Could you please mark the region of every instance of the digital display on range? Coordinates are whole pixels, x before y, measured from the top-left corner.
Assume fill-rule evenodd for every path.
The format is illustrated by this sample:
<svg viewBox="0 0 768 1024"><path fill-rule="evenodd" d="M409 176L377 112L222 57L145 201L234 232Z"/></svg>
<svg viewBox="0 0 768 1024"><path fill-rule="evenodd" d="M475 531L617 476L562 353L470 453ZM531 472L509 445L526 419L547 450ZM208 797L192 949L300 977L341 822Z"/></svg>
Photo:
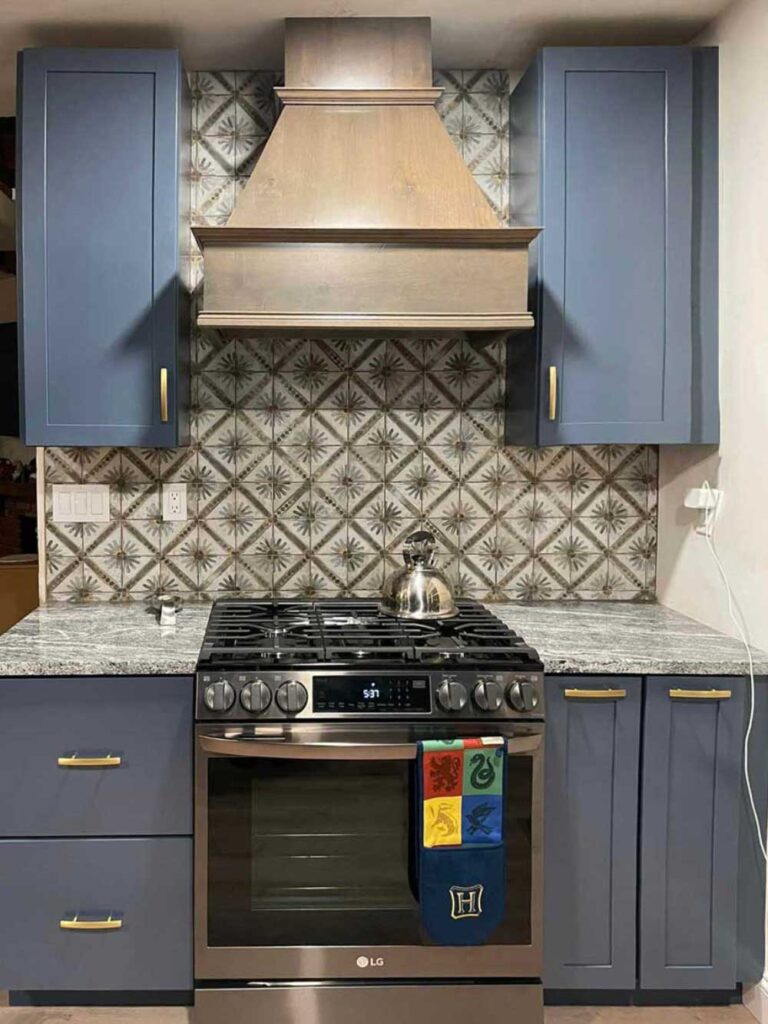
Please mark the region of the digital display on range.
<svg viewBox="0 0 768 1024"><path fill-rule="evenodd" d="M314 712L339 713L346 712L425 713L430 712L430 697L429 676L412 677L377 675L355 676L341 675L337 676L313 676L313 708Z"/></svg>

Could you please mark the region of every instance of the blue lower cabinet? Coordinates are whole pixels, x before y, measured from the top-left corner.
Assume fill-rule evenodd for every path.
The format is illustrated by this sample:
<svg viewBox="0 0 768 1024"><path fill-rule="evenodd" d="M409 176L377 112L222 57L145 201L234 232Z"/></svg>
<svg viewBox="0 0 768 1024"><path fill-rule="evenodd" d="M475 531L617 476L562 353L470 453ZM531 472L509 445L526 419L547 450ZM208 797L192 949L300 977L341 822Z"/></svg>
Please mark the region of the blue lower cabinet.
<svg viewBox="0 0 768 1024"><path fill-rule="evenodd" d="M80 678L0 679L0 781L0 838L181 835L192 834L192 752L193 684L191 677L124 677L116 678Z"/></svg>
<svg viewBox="0 0 768 1024"><path fill-rule="evenodd" d="M753 845L751 820L744 827L741 782L746 682L739 677L550 677L548 681L544 873L545 943L544 985L558 990L734 991L741 980L758 980L759 968L745 974L739 959L763 966L763 936L759 920L750 931L739 918L740 862L746 844ZM763 907L764 865L759 875L751 874L753 901ZM760 818L765 814L765 789L757 787Z"/></svg>
<svg viewBox="0 0 768 1024"><path fill-rule="evenodd" d="M636 982L636 923L638 799L642 681L639 677L552 677L546 681L547 723L545 774L544 914L544 986L550 989L634 989Z"/></svg>
<svg viewBox="0 0 768 1024"><path fill-rule="evenodd" d="M729 678L687 678L663 677L648 681L645 706L642 812L640 928L640 984L643 989L734 990L737 978L740 787L744 725L744 680ZM762 893L755 894L762 907Z"/></svg>
<svg viewBox="0 0 768 1024"><path fill-rule="evenodd" d="M151 839L67 839L0 842L0 988L10 990L53 991L130 991L189 990L193 984L192 953L192 844L191 838L159 838Z"/></svg>

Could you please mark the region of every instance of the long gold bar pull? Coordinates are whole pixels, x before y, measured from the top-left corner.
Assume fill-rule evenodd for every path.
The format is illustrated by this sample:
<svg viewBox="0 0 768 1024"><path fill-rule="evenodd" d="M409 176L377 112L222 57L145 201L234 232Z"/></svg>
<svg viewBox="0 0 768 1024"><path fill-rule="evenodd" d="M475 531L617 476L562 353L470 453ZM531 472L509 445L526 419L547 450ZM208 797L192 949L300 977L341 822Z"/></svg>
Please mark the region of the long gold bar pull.
<svg viewBox="0 0 768 1024"><path fill-rule="evenodd" d="M167 423L169 418L168 407L168 369L164 367L160 369L160 414L161 422Z"/></svg>
<svg viewBox="0 0 768 1024"><path fill-rule="evenodd" d="M549 367L548 376L549 387L548 402L548 420L555 421L557 413L557 367L553 365Z"/></svg>
<svg viewBox="0 0 768 1024"><path fill-rule="evenodd" d="M110 754L106 756L95 757L79 756L76 754L72 755L62 756L57 759L57 765L61 767L71 768L114 767L119 767L122 762L121 756Z"/></svg>
<svg viewBox="0 0 768 1024"><path fill-rule="evenodd" d="M71 919L64 919L60 920L59 925L60 929L74 931L112 931L121 929L123 925L122 919L113 918L111 915L105 920L86 921L80 920L77 914Z"/></svg>
<svg viewBox="0 0 768 1024"><path fill-rule="evenodd" d="M607 700L617 700L624 699L627 695L626 689L594 689L566 688L563 695L568 699L583 699L594 700L598 699Z"/></svg>
<svg viewBox="0 0 768 1024"><path fill-rule="evenodd" d="M726 700L732 698L732 691L728 689L724 689L720 690L716 689L703 690L687 689L669 689L669 698L674 699L711 700Z"/></svg>

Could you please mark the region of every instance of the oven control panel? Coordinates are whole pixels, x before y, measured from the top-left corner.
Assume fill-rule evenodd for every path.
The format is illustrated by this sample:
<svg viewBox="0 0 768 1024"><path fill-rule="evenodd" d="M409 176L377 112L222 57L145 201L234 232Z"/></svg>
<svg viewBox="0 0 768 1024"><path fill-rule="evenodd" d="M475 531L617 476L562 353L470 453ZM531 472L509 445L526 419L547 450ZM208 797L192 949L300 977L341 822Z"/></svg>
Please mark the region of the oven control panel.
<svg viewBox="0 0 768 1024"><path fill-rule="evenodd" d="M445 672L430 670L335 671L331 670L289 671L282 672L214 671L199 672L197 676L197 718L201 720L306 719L376 719L384 717L474 720L527 718L540 719L544 717L543 673L534 671Z"/></svg>

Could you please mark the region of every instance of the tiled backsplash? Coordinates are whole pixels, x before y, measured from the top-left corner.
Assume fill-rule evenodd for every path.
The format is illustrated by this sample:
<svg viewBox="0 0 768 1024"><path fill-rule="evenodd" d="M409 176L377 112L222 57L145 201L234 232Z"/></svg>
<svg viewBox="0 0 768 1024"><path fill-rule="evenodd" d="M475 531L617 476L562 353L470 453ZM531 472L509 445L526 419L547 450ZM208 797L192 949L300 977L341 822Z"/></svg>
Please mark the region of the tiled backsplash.
<svg viewBox="0 0 768 1024"><path fill-rule="evenodd" d="M227 339L196 334L193 338L193 444L180 450L50 449L46 451L48 594L56 600L143 599L167 590L187 598L267 594L318 596L377 594L385 575L398 565L404 536L426 523L438 536L440 557L463 595L489 599L538 598L653 599L655 587L657 455L655 448L623 446L529 450L502 446L504 350L452 339L322 340ZM276 118L272 73L230 72L194 74L193 222L223 224ZM439 105L441 116L475 177L503 219L509 214L508 75L497 71L438 72L435 81L446 89ZM50 483L68 481L109 483L112 489L112 522L75 526L50 523ZM186 481L189 494L189 521L169 524L159 518L162 481ZM192 265L200 280L199 253L192 251Z"/></svg>

